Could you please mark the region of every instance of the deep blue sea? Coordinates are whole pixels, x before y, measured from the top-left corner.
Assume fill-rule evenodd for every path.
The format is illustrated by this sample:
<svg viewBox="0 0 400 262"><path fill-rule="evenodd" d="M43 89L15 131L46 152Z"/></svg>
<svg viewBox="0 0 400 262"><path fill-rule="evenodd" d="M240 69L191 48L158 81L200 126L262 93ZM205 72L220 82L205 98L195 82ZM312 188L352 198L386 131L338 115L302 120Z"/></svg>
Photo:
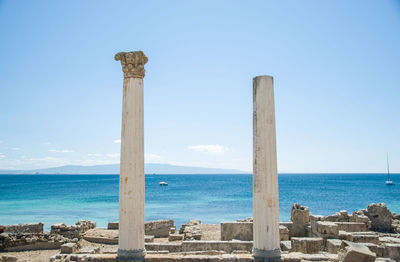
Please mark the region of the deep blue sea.
<svg viewBox="0 0 400 262"><path fill-rule="evenodd" d="M44 222L46 230L50 228L51 224L62 222L72 224L81 219L87 219L96 221L98 227L105 227L109 221L118 221L118 175L0 175L0 225L34 222ZM178 226L192 219L200 219L204 223L212 223L217 224L223 221L232 221L252 216L252 175L146 175L146 196L145 215L146 220L167 219L173 219ZM286 221L290 220L290 211L292 203L300 203L309 207L313 214L327 215L343 210L351 212L365 207L372 202L385 202L392 212L400 213L400 174L392 174L392 179L399 184L392 186L385 186L386 175L382 174L279 174L280 209L280 221ZM159 181L166 181L170 184L166 187L159 187Z"/></svg>

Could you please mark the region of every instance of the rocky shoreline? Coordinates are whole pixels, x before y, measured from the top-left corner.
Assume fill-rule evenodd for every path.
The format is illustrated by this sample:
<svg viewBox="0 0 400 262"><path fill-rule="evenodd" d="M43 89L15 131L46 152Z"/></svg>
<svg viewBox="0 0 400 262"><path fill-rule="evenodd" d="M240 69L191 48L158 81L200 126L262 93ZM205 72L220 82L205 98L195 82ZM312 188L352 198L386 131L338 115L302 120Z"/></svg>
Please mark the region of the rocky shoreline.
<svg viewBox="0 0 400 262"><path fill-rule="evenodd" d="M291 222L281 222L279 226L282 255L282 261L296 262L301 261L366 261L400 261L400 214L391 213L384 203L368 205L366 209L356 211L351 214L344 210L328 216L313 215L308 208L299 204L293 204L291 212ZM97 228L95 222L87 221L78 221L74 226L61 223L52 225L50 232L44 232L42 223L0 226L0 262L31 261L49 261L53 262L70 261L77 261L81 262L92 261L102 262L117 261L116 254L118 246L118 222L110 222L107 228ZM145 223L145 245L147 253L146 261L253 261L251 254L252 250L253 230L252 217L231 222L222 222L218 225L212 225L202 224L200 220L192 220L177 229L173 220L166 220L150 221Z"/></svg>

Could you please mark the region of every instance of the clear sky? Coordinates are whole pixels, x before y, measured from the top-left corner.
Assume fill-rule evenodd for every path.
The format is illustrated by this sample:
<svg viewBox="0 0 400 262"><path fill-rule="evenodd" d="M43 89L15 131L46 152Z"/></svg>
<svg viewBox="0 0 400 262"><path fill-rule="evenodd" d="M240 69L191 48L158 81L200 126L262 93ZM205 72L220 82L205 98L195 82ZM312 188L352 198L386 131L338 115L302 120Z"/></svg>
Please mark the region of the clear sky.
<svg viewBox="0 0 400 262"><path fill-rule="evenodd" d="M252 77L259 75L273 75L275 86L278 162L279 172L386 172L386 152L389 153L392 172L400 172L400 0L320 1L114 1L0 1L0 169L28 169L74 164L89 165L119 162L123 76L120 63L113 60L118 51L143 50L149 59L144 80L146 162L166 163L206 167L234 168L248 171L252 170Z"/></svg>

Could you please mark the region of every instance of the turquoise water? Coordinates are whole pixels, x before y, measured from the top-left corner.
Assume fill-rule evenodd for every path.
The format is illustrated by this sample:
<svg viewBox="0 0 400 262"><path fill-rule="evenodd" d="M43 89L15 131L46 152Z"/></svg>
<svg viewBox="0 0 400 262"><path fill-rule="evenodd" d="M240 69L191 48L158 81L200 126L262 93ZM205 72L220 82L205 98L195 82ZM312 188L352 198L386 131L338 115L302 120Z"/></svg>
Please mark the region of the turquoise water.
<svg viewBox="0 0 400 262"><path fill-rule="evenodd" d="M99 227L105 227L109 221L118 221L118 175L0 175L0 224L10 224L34 222L44 222L46 230L50 228L51 224L62 222L71 224L81 219L87 219L96 221ZM252 216L252 175L146 175L146 220L165 219L173 219L176 225L180 225L191 219L200 219L204 223L219 223L223 221L232 221ZM395 186L386 186L384 182L387 177L383 174L280 174L279 178L280 206L280 221L286 221L290 220L290 211L292 203L300 203L309 207L313 214L328 215L344 209L350 212L366 207L371 202L385 202L392 212L400 212L400 174L392 175L393 180L399 184ZM170 185L166 187L159 187L159 181L167 181Z"/></svg>

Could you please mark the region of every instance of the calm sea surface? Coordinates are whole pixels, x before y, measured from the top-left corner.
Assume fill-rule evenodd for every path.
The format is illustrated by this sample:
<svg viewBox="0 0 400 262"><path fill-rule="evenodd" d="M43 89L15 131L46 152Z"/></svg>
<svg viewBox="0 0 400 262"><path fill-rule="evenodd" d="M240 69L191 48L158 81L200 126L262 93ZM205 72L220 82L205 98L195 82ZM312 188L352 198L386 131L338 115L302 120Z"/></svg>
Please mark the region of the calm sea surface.
<svg viewBox="0 0 400 262"><path fill-rule="evenodd" d="M10 224L34 222L44 222L46 230L50 228L51 224L62 222L71 224L81 219L87 219L96 221L99 227L105 227L109 221L118 221L118 175L0 175L0 224ZM200 219L204 223L213 223L217 224L223 221L232 221L252 216L252 175L146 175L146 220L167 219L173 219L176 225L180 225L191 219ZM280 221L286 221L290 220L290 211L292 203L300 203L309 207L313 214L328 215L344 209L350 212L366 207L371 202L385 202L392 212L400 213L400 174L392 175L392 179L399 184L395 186L386 186L384 182L387 177L383 174L280 174L279 178L280 206ZM159 187L159 181L167 181L170 185L166 187Z"/></svg>

